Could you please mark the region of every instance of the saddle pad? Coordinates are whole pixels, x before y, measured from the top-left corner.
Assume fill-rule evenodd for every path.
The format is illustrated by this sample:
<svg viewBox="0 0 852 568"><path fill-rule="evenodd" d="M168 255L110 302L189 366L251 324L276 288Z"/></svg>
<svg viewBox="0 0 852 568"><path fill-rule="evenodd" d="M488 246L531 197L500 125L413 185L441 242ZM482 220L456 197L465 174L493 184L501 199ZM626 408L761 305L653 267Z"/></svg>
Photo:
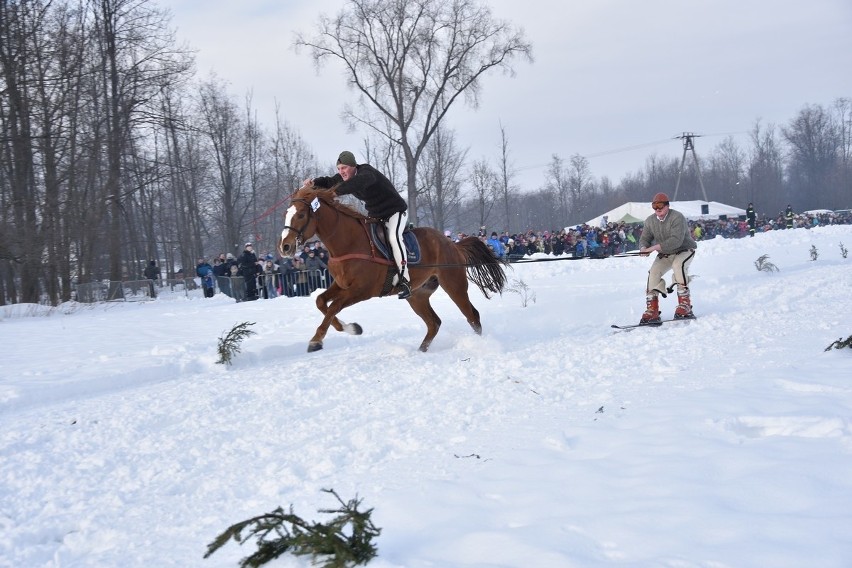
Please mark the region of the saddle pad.
<svg viewBox="0 0 852 568"><path fill-rule="evenodd" d="M421 253L419 243L413 231L406 229L403 234L403 240L406 248L407 264L414 265L421 263ZM372 223L370 226L370 235L378 251L388 260L393 260L389 248L384 239L384 227L377 223Z"/></svg>

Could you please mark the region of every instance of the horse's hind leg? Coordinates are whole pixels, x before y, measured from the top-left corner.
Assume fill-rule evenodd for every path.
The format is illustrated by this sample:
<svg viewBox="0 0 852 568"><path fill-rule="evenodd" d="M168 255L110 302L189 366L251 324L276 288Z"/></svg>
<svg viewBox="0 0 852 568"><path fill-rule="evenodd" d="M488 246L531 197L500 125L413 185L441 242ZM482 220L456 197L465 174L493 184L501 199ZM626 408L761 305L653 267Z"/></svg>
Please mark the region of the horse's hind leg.
<svg viewBox="0 0 852 568"><path fill-rule="evenodd" d="M419 351L426 352L437 333L441 324L441 320L432 307L430 301L430 297L437 287L429 285L432 283L427 283L427 285L418 289L408 299L409 304L415 313L423 320L427 327L427 332L419 347Z"/></svg>
<svg viewBox="0 0 852 568"><path fill-rule="evenodd" d="M482 329L479 312L473 305L469 299L467 274L464 270L454 269L450 269L441 274L439 278L439 282L441 286L460 310L474 331L481 336Z"/></svg>

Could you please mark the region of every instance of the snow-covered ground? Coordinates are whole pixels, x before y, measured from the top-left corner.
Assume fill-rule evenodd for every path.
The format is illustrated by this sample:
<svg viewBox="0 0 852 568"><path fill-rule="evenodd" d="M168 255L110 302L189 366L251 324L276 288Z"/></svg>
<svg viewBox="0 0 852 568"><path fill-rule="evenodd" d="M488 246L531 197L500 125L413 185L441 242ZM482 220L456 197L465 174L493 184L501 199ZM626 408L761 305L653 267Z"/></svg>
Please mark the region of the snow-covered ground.
<svg viewBox="0 0 852 568"><path fill-rule="evenodd" d="M702 242L692 268L696 321L616 333L609 324L637 322L644 307L644 278L652 259L639 257L515 264L508 276L517 289L521 280L536 297L524 308L521 295L509 292L487 301L474 287L471 295L482 316L484 335L476 336L441 290L432 299L444 323L428 354L416 350L426 329L405 303L394 298L372 300L343 311L342 320L363 325L362 337L329 332L323 351L308 354L307 342L321 319L311 297L235 303L221 294L209 300L162 296L155 301L41 309L37 306L4 306L0 323L0 567L233 567L255 547L230 543L204 561L207 544L231 524L290 504L306 521L327 519L316 511L338 505L323 489L333 489L345 500L358 496L379 528L377 568L474 567L850 567L852 557L852 349L824 351L832 342L852 335L852 258L842 258L840 244L852 249L852 226L772 232L745 239ZM217 340L237 323L256 322L231 367L215 364ZM285 556L269 566L307 567L310 559ZM753 262L765 253L780 272L759 272ZM672 314L676 299L663 300L664 317Z"/></svg>

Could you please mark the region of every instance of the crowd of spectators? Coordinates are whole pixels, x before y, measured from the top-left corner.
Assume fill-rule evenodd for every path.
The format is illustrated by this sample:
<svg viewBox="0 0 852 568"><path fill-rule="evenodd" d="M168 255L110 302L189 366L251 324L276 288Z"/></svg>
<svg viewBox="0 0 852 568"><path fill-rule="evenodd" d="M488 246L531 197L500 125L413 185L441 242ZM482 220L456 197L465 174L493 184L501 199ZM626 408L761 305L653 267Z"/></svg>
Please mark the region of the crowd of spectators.
<svg viewBox="0 0 852 568"><path fill-rule="evenodd" d="M280 296L309 296L315 289L327 287L333 281L328 269L329 254L319 240L304 245L302 252L292 258L282 258L271 252L255 255L242 254L238 259L231 253L222 253L213 259L212 265L205 259L199 259L196 274L204 280L208 272L212 273L219 291L239 301L274 298ZM519 233L488 231L482 226L476 234L497 256L513 262L538 254L579 258L603 258L637 250L643 223L611 223L599 228L585 224L556 230L530 230ZM840 224L852 224L852 212L809 213L793 214L791 223L788 215L782 212L776 217L761 216L756 219L756 232L784 230L790 225L794 228L810 228L821 225ZM705 219L688 221L693 237L696 241L717 238L741 238L749 236L749 225L744 216L736 218ZM450 231L445 231L445 236L455 241L467 238L467 234L459 232L455 238Z"/></svg>
<svg viewBox="0 0 852 568"><path fill-rule="evenodd" d="M202 273L207 273L207 265L211 268L218 290L238 302L275 298L279 296L293 297L298 296L308 296L318 288L325 288L331 283L332 279L327 266L329 258L328 252L318 240L305 245L300 253L291 258L282 258L271 252L264 253L257 255L250 251L250 243L246 243L246 248L239 258L230 253L221 253L213 259L212 267L205 259L199 259L196 274L203 279Z"/></svg>
<svg viewBox="0 0 852 568"><path fill-rule="evenodd" d="M499 236L494 230L490 234L481 226L476 236L486 243L497 256L505 257L510 261L516 261L537 253L556 256L567 255L573 257L603 258L635 250L642 230L642 223L611 222L600 228L585 224L556 230L530 231L510 234L504 230ZM741 238L749 236L748 220L744 216L735 218L704 219L687 221L694 240L714 239L718 236L725 238ZM852 224L852 212L801 213L792 215L792 228L810 228L822 225L839 224ZM756 219L756 232L763 232L786 229L789 225L786 213L781 211L777 217L762 216ZM469 236L461 231L454 240ZM452 238L448 230L445 235Z"/></svg>

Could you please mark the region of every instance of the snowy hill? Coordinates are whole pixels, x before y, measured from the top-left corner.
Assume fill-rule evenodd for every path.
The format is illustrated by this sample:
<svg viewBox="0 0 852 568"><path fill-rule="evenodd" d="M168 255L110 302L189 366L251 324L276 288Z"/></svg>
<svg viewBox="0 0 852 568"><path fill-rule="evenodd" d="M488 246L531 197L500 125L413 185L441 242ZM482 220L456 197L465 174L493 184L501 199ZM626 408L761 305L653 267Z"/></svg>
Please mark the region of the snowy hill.
<svg viewBox="0 0 852 568"><path fill-rule="evenodd" d="M233 567L251 551L232 543L204 561L206 545L232 523L291 504L306 519L323 520L317 510L336 505L321 489L332 488L344 499L359 496L381 530L376 568L659 566L849 567L852 563L852 424L852 349L824 351L833 341L852 335L852 258L841 257L840 244L852 249L852 225L773 232L746 239L702 241L692 269L696 321L614 333L609 324L637 322L644 307L644 282L651 259L637 257L516 264L509 281L527 283L536 298L526 308L514 292L486 300L473 288L471 297L482 315L484 334L477 337L441 290L432 301L444 323L428 354L416 351L426 329L405 303L389 297L345 309L341 319L364 326L364 336L330 333L321 352L306 354L307 342L321 318L311 298L285 298L237 304L225 297L82 306L1 308L0 335L5 353L0 389L0 567ZM217 339L236 323L256 322L231 368L215 364ZM758 272L753 262L766 253L779 272ZM269 566L308 567L306 558L283 557ZM664 316L671 316L676 299L661 300Z"/></svg>

